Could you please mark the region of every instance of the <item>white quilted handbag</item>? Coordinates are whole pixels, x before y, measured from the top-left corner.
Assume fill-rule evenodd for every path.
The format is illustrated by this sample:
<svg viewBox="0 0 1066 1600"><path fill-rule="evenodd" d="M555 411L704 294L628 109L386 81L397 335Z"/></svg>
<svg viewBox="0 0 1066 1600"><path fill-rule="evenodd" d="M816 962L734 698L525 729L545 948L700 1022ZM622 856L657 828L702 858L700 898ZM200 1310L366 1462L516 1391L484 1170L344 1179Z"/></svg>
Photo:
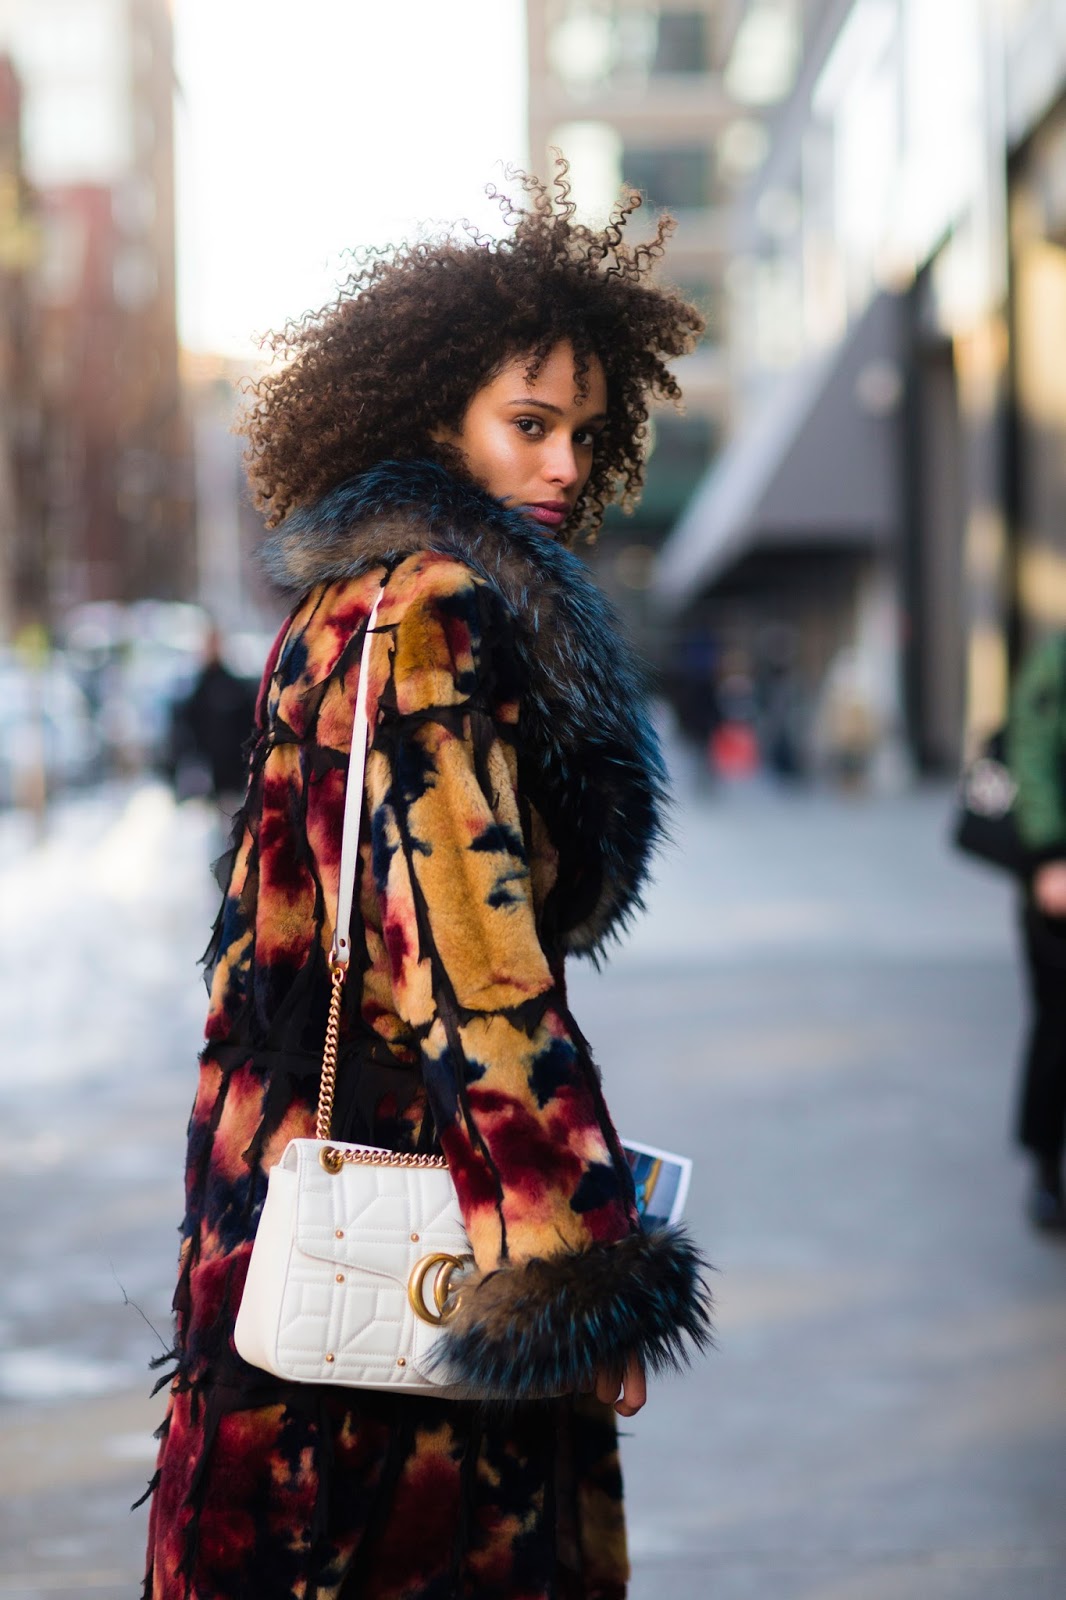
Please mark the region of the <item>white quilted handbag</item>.
<svg viewBox="0 0 1066 1600"><path fill-rule="evenodd" d="M451 1278L473 1259L447 1164L441 1157L404 1155L330 1139L341 1000L350 957L349 939L368 731L366 703L370 646L381 594L367 622L358 689L343 824L336 925L330 960L332 991L323 1062L315 1139L293 1139L271 1172L234 1331L236 1349L247 1362L291 1381L436 1394L444 1398L471 1398L470 1394L434 1372L432 1359L443 1325L458 1304Z"/></svg>

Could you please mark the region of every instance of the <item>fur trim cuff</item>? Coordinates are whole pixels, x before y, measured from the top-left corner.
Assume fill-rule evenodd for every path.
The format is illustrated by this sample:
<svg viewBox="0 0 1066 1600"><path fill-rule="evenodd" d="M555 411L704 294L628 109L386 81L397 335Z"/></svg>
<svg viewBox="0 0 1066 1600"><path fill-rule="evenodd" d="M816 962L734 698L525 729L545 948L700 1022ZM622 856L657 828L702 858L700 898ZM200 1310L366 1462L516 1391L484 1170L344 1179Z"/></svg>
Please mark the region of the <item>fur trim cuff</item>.
<svg viewBox="0 0 1066 1600"><path fill-rule="evenodd" d="M702 1274L708 1266L682 1228L666 1228L629 1236L618 1242L502 1267L477 1278L464 1279L458 1308L448 1324L439 1359L451 1380L490 1395L525 1400L575 1393L591 1387L597 1369L622 1366L635 1353L652 1373L688 1365L692 1346L701 1351L711 1342L710 1294Z"/></svg>

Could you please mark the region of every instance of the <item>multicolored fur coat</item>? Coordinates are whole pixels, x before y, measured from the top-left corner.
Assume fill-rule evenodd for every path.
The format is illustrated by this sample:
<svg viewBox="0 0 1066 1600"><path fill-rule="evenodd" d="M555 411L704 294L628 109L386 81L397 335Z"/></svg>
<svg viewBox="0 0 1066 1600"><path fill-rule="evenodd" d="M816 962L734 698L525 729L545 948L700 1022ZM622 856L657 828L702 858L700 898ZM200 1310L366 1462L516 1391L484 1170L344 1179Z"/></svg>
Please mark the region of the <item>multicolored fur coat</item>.
<svg viewBox="0 0 1066 1600"><path fill-rule="evenodd" d="M627 1567L614 1413L582 1393L597 1369L638 1353L653 1370L676 1363L708 1334L699 1258L682 1233L640 1231L629 1175L588 1048L568 1010L562 968L568 951L596 955L633 913L660 825L662 771L635 667L582 563L514 513L431 463L388 463L289 518L265 549L270 573L300 598L269 659L260 695L247 801L239 819L210 957L211 998L198 1092L191 1118L172 1392L153 1481L147 1600L444 1600L455 1595L516 1600L624 1596ZM406 1151L444 1150L456 1185L477 1266L448 1332L453 1376L514 1392L508 1408L280 1383L239 1360L230 1338L269 1169L291 1137L311 1135L329 991L327 967L353 706L366 619L384 583L369 669L371 722L359 898L339 1064L335 1135Z"/></svg>

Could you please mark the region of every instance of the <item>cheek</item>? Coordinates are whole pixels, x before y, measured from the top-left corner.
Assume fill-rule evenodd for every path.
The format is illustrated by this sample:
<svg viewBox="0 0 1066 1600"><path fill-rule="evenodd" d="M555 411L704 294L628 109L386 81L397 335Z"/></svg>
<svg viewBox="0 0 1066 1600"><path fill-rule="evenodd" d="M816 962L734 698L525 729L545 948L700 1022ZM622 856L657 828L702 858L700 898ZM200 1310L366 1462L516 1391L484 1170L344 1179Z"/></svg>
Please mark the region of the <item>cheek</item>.
<svg viewBox="0 0 1066 1600"><path fill-rule="evenodd" d="M490 427L481 429L465 443L465 452L470 469L479 482L494 496L501 497L520 486L515 480L519 473L522 459L520 446L523 442L515 429L505 426L500 428Z"/></svg>

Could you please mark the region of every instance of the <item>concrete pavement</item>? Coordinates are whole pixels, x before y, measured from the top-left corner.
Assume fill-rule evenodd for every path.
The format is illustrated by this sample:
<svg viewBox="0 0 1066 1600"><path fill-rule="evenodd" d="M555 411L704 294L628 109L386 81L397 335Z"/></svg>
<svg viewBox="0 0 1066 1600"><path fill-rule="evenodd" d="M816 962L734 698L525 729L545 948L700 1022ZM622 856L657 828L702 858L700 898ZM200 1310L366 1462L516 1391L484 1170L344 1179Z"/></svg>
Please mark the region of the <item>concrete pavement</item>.
<svg viewBox="0 0 1066 1600"><path fill-rule="evenodd" d="M718 1352L691 1377L662 1386L634 1425L626 1460L637 1600L765 1600L1061 1600L1066 1591L1066 1248L1030 1236L1019 1215L1024 1173L1006 1139L1022 1010L1007 885L943 849L947 799L941 792L861 804L815 797L789 803L755 789L683 813L679 843L653 896L646 944L638 934L617 975L574 984L573 1003L600 1052L611 1106L622 1129L698 1156L689 1208L693 1226L717 1266Z"/></svg>
<svg viewBox="0 0 1066 1600"><path fill-rule="evenodd" d="M574 972L571 1000L603 1067L609 1100L622 1132L696 1155L689 1218L717 1269L718 1351L688 1377L658 1384L625 1443L636 1600L765 1600L1061 1600L1066 1593L1066 1248L1030 1236L1019 1214L1024 1172L1006 1140L1021 1009L1007 886L954 860L942 845L947 798L939 793L865 803L749 791L686 803L645 922L605 973ZM35 905L4 914L32 884L65 881L75 858L103 862L75 909L74 960L92 971L88 1021L55 1020L30 978L2 1003L16 1064L0 1076L7 1137L0 1166L0 1248L6 1291L0 1318L0 1597L135 1595L145 1516L124 1511L150 1471L150 1434L161 1408L145 1398L144 1366L157 1344L117 1284L164 1333L180 1200L180 1159L203 999L192 966L213 913L205 819L150 792L121 797L60 827L48 860L27 874L0 827L0 955L10 973L36 938ZM105 868L133 831L143 872L164 882L149 904L129 884L116 895ZM135 944L147 1005L107 998L123 967L115 929ZM43 1115L33 1076L59 1049L65 1027L65 1072L52 1114Z"/></svg>

